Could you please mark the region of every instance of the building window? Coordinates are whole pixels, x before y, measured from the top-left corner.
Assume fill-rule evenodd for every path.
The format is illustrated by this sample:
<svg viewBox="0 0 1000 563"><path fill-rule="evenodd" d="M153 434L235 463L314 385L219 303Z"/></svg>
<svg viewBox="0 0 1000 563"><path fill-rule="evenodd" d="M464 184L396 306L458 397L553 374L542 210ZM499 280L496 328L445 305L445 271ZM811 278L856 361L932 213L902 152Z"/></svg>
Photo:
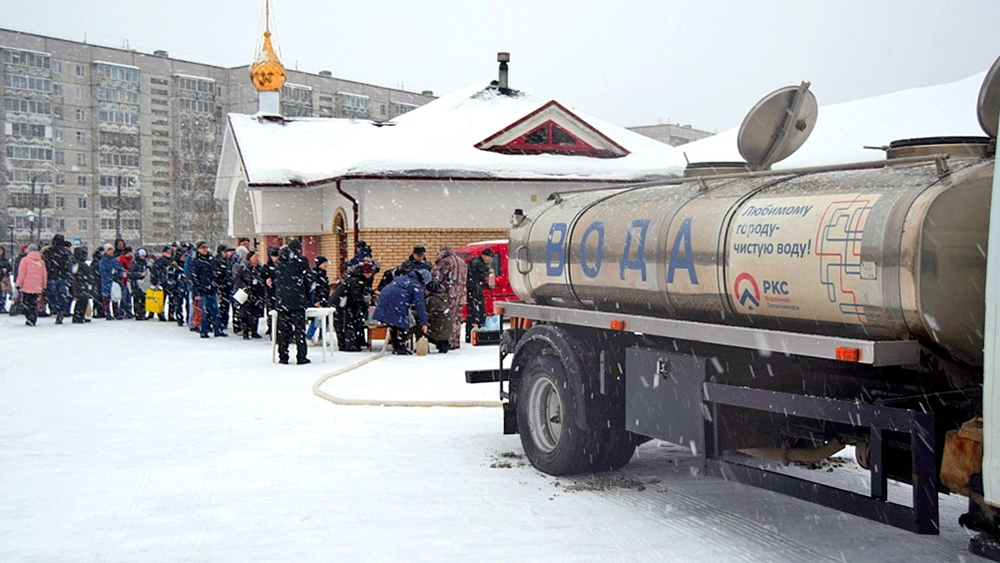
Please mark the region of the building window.
<svg viewBox="0 0 1000 563"><path fill-rule="evenodd" d="M49 69L51 66L51 58L48 54L8 49L4 51L4 62L14 65L44 69Z"/></svg>
<svg viewBox="0 0 1000 563"><path fill-rule="evenodd" d="M53 95L58 96L63 96L63 86L59 84L54 84L52 87L52 91Z"/></svg>
<svg viewBox="0 0 1000 563"><path fill-rule="evenodd" d="M43 138L47 137L47 130L46 126L26 123L9 123L8 121L5 125L6 134L11 135L25 137L34 137Z"/></svg>
<svg viewBox="0 0 1000 563"><path fill-rule="evenodd" d="M65 185L66 181L66 178L65 174L60 173L56 175L56 185Z"/></svg>
<svg viewBox="0 0 1000 563"><path fill-rule="evenodd" d="M51 115L51 103L31 100L12 98L5 98L4 103L5 110L8 112L37 114L42 115Z"/></svg>
<svg viewBox="0 0 1000 563"><path fill-rule="evenodd" d="M63 108L60 106L57 106L53 107L53 114L56 118L60 120L63 119Z"/></svg>
<svg viewBox="0 0 1000 563"><path fill-rule="evenodd" d="M76 64L75 69L76 76L83 77L85 76L85 65L80 64Z"/></svg>
<svg viewBox="0 0 1000 563"><path fill-rule="evenodd" d="M51 64L52 69L53 73L60 74L62 73L62 63L58 61L52 61Z"/></svg>
<svg viewBox="0 0 1000 563"><path fill-rule="evenodd" d="M79 121L86 121L87 116L86 111L87 110L81 109L77 109L76 112L76 119Z"/></svg>
<svg viewBox="0 0 1000 563"><path fill-rule="evenodd" d="M64 153L61 151L55 151L54 156L54 160L55 164L64 164Z"/></svg>
<svg viewBox="0 0 1000 563"><path fill-rule="evenodd" d="M14 145L6 145L6 154L7 158L26 160L51 161L53 158L53 153L52 149L41 147Z"/></svg>
<svg viewBox="0 0 1000 563"><path fill-rule="evenodd" d="M55 208L61 210L65 208L65 197L63 196L57 196L59 195L55 196Z"/></svg>
<svg viewBox="0 0 1000 563"><path fill-rule="evenodd" d="M87 164L87 154L85 153L78 153L77 156L77 164L80 166L86 166Z"/></svg>
<svg viewBox="0 0 1000 563"><path fill-rule="evenodd" d="M99 119L101 122L133 125L139 125L139 114L136 112L127 112L111 110L100 110L99 115Z"/></svg>
<svg viewBox="0 0 1000 563"><path fill-rule="evenodd" d="M79 175L77 179L78 179L78 186L84 187L88 185L88 177L83 175Z"/></svg>
<svg viewBox="0 0 1000 563"><path fill-rule="evenodd" d="M194 77L189 77L177 76L178 87L182 90L204 93L212 93L214 89L213 86L213 80Z"/></svg>
<svg viewBox="0 0 1000 563"><path fill-rule="evenodd" d="M100 187L117 187L119 178L121 181L121 188L135 188L137 185L137 178L133 176L100 175Z"/></svg>
<svg viewBox="0 0 1000 563"><path fill-rule="evenodd" d="M86 96L84 87L80 86L76 86L76 98L79 99L84 99Z"/></svg>
<svg viewBox="0 0 1000 563"><path fill-rule="evenodd" d="M76 137L77 143L81 144L85 144L86 142L86 132L84 131L79 131L77 132L76 133Z"/></svg>
<svg viewBox="0 0 1000 563"><path fill-rule="evenodd" d="M206 113L212 112L211 104L210 103L198 100L191 100L182 98L178 100L178 109L182 110Z"/></svg>
<svg viewBox="0 0 1000 563"><path fill-rule="evenodd" d="M57 129L55 130L54 131L54 140L57 141L63 141L63 131L58 129Z"/></svg>
<svg viewBox="0 0 1000 563"><path fill-rule="evenodd" d="M88 229L88 220L86 219L80 219L79 222L78 226L80 231L87 231Z"/></svg>
<svg viewBox="0 0 1000 563"><path fill-rule="evenodd" d="M78 208L81 209L87 209L88 207L88 200L87 196L79 196L78 199Z"/></svg>
<svg viewBox="0 0 1000 563"><path fill-rule="evenodd" d="M51 177L50 172L36 169L8 168L6 172L8 183L12 183L29 184L35 182L44 184L51 183Z"/></svg>
<svg viewBox="0 0 1000 563"><path fill-rule="evenodd" d="M104 101L137 104L139 103L139 95L138 91L132 90L126 90L102 87L98 89L98 99Z"/></svg>
<svg viewBox="0 0 1000 563"><path fill-rule="evenodd" d="M120 66L103 63L97 63L97 72L104 78L117 81L138 83L139 79L139 72L137 68Z"/></svg>
<svg viewBox="0 0 1000 563"><path fill-rule="evenodd" d="M47 93L52 91L52 85L51 80L32 76L16 74L4 73L4 80L5 86L9 88L41 92Z"/></svg>

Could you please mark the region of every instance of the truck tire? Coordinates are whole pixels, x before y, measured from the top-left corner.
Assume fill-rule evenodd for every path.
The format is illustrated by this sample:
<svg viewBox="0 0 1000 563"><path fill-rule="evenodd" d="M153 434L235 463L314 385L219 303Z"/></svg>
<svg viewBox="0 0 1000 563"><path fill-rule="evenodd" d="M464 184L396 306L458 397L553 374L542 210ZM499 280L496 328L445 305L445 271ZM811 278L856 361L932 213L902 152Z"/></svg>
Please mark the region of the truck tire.
<svg viewBox="0 0 1000 563"><path fill-rule="evenodd" d="M551 355L542 355L531 359L525 367L519 386L517 406L518 427L523 448L528 459L538 470L551 475L566 475L590 470L594 441L591 433L580 429L576 417L585 415L576 411L571 382L558 358Z"/></svg>
<svg viewBox="0 0 1000 563"><path fill-rule="evenodd" d="M599 438L596 442L596 451L590 468L596 472L613 471L626 466L633 456L638 443L638 438L623 427L614 427L599 433Z"/></svg>

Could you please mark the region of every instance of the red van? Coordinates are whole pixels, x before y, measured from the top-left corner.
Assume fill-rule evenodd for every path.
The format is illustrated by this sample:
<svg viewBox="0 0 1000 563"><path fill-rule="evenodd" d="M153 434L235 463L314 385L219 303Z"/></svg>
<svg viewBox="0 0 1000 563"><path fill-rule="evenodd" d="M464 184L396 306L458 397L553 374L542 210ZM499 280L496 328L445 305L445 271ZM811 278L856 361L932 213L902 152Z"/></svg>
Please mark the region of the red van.
<svg viewBox="0 0 1000 563"><path fill-rule="evenodd" d="M480 254L484 249L489 248L494 251L494 256L489 265L495 277L494 288L485 287L484 298L487 316L494 315L494 302L516 301L520 299L514 294L509 281L507 268L508 254L508 240L494 240L471 243L455 251L466 263L473 257ZM463 309L463 317L467 316L467 311Z"/></svg>

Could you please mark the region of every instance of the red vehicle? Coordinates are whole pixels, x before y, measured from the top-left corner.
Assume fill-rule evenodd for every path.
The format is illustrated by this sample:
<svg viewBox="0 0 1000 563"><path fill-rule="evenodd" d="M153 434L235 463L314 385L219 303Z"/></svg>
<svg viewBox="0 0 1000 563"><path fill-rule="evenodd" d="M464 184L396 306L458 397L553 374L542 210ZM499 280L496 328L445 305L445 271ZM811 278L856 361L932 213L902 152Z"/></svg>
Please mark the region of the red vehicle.
<svg viewBox="0 0 1000 563"><path fill-rule="evenodd" d="M489 265L495 277L494 288L485 287L484 296L487 317L494 314L494 303L508 301L520 301L512 289L509 281L507 268L508 240L498 240L475 242L460 248L456 252L463 260L467 262L487 248L493 249L494 253L493 258ZM467 317L467 311L463 307L463 317Z"/></svg>

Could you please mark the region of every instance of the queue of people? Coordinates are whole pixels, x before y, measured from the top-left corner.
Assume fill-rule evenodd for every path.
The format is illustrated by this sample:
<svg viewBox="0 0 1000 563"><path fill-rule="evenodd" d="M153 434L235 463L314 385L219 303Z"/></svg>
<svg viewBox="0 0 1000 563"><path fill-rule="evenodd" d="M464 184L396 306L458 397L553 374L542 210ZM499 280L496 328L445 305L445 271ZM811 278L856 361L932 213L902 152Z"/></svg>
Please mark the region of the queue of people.
<svg viewBox="0 0 1000 563"><path fill-rule="evenodd" d="M280 248L271 246L263 253L251 248L249 239L241 238L236 248L219 244L213 256L206 241L165 245L155 257L143 247L135 251L120 239L105 245L89 257L86 248L74 248L58 233L44 249L35 244L24 245L21 254L11 262L0 247L0 308L13 298L10 314L24 313L27 326L36 325L39 314L54 316L58 325L69 315L77 325L98 317L109 321L129 319L171 322L199 333L201 338L226 337L230 321L233 332L248 340L263 338L259 331L260 319L275 310L279 363L288 364L290 344L296 344L296 364L309 364L306 341L314 337L317 325L306 327L306 310L311 307L334 307L334 322L339 350L350 352L360 351L366 342L365 329L369 318L389 327L393 354L412 354L407 344L410 336L427 337L441 354L461 347L462 309L467 305L466 334L484 323L483 291L489 282L489 264L494 253L487 248L467 265L448 245L442 245L433 263L427 261L425 248L418 245L402 264L384 272L378 286L373 284L380 267L367 243L359 241L355 256L348 262L345 277L331 282L328 275L329 261L317 255L311 268L302 251L301 241L293 239ZM146 310L147 295L152 290L161 306Z"/></svg>

